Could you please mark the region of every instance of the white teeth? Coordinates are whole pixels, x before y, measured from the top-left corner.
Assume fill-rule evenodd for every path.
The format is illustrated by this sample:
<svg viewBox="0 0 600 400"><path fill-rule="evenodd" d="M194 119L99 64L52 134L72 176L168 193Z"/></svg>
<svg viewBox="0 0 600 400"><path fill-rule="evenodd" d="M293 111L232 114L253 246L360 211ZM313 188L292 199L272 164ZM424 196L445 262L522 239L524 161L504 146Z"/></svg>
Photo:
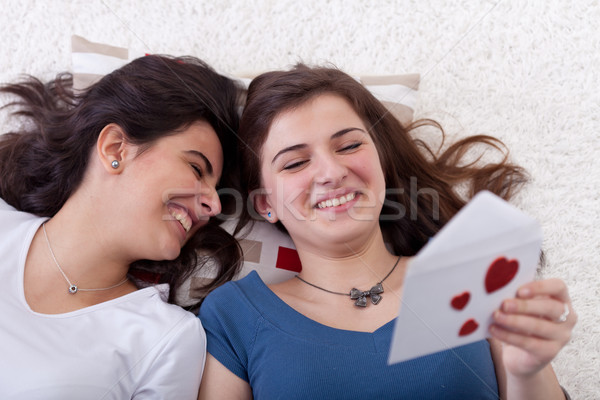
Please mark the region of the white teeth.
<svg viewBox="0 0 600 400"><path fill-rule="evenodd" d="M171 211L171 215L178 221L180 222L184 229L185 229L188 233L191 228L192 223L187 214L183 213L179 211Z"/></svg>
<svg viewBox="0 0 600 400"><path fill-rule="evenodd" d="M354 199L357 193L353 192L348 194L347 195L332 199L325 200L317 204L317 208L321 209L324 208L330 207L334 207L345 204L345 203Z"/></svg>

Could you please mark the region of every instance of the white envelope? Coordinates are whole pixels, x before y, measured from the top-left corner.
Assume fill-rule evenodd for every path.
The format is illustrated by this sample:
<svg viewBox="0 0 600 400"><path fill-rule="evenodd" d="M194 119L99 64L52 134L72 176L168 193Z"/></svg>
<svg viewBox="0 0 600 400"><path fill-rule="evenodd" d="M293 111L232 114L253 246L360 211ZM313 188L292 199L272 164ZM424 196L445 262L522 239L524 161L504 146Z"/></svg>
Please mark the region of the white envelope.
<svg viewBox="0 0 600 400"><path fill-rule="evenodd" d="M533 280L539 259L542 237L540 226L536 221L505 201L489 192L480 192L443 227L438 233L410 262L405 279L399 313L396 321L388 360L389 364L400 362L481 340L489 336L488 330L493 312L498 309L504 299L514 297L518 288L525 283ZM502 287L489 293L486 289L486 276L489 270L493 282L501 282ZM470 300L460 309L452 306L453 299L464 301L466 297Z"/></svg>

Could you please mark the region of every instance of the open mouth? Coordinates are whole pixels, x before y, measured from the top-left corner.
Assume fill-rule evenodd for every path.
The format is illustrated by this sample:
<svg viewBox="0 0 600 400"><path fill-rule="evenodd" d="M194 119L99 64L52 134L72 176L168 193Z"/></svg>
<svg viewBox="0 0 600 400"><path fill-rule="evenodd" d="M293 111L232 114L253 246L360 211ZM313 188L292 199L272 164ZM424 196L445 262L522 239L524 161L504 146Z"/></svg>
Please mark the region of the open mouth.
<svg viewBox="0 0 600 400"><path fill-rule="evenodd" d="M186 232L189 232L192 226L192 221L187 211L173 205L169 205L168 209L171 216L180 223Z"/></svg>
<svg viewBox="0 0 600 400"><path fill-rule="evenodd" d="M356 197L356 192L352 192L342 196L337 197L332 199L328 199L320 202L316 204L316 208L321 209L335 207L342 205L352 200Z"/></svg>

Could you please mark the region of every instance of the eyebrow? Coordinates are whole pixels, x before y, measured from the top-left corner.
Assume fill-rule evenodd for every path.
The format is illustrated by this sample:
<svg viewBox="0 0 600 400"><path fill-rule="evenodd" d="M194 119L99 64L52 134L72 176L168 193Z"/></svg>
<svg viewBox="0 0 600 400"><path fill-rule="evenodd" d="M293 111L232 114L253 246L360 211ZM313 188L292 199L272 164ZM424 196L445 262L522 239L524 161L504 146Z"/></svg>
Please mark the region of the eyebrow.
<svg viewBox="0 0 600 400"><path fill-rule="evenodd" d="M305 148L308 146L305 144L297 144L285 148L281 150L276 154L272 160L271 164L273 164L279 156L285 153ZM339 131L333 134L329 139L332 140L340 137L349 132L357 130L366 133L364 130L356 127L349 127L351 128L346 128Z"/></svg>
<svg viewBox="0 0 600 400"><path fill-rule="evenodd" d="M213 175L213 167L211 163L208 159L202 152L195 150L187 150L186 153L200 158L204 161L206 167L206 171L209 175Z"/></svg>

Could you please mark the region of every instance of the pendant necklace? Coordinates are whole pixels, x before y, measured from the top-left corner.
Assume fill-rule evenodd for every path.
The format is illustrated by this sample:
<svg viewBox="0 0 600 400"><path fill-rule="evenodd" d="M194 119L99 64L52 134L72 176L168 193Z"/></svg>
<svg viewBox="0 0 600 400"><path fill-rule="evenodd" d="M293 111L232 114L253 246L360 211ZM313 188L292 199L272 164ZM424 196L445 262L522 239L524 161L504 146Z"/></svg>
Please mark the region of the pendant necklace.
<svg viewBox="0 0 600 400"><path fill-rule="evenodd" d="M67 291L71 294L75 294L79 291L100 291L109 290L118 287L122 285L129 280L127 277L125 279L118 283L109 287L103 288L88 289L80 288L76 285L71 282L66 275L63 270L60 266L55 256L50 244L47 234L45 226L45 221L42 225L45 238L47 245L55 264L61 273L69 286Z"/></svg>
<svg viewBox="0 0 600 400"><path fill-rule="evenodd" d="M401 257L399 256L392 268L385 277L370 289L366 291L362 291L353 287L349 293L336 292L321 287L306 281L297 275L294 276L305 283L316 288L329 293L346 296L350 296L350 299L356 300L354 305L360 307L367 307L367 297L370 297L372 304L377 305L381 301L382 297L380 294L384 292L382 284L391 274L395 269L398 264Z"/></svg>

